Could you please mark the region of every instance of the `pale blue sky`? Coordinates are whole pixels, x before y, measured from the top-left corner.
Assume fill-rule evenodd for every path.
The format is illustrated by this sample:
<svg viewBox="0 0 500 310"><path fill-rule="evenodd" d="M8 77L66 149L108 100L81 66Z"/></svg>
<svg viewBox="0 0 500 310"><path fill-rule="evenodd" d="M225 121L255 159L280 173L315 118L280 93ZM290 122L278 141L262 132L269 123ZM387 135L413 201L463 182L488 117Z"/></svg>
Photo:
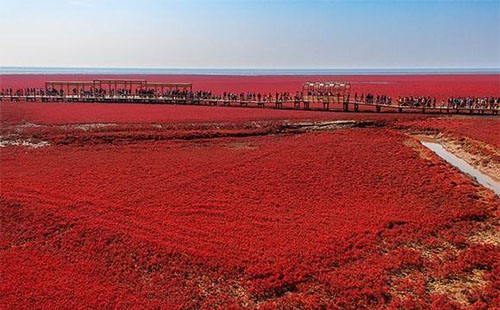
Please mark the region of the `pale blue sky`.
<svg viewBox="0 0 500 310"><path fill-rule="evenodd" d="M329 0L130 0L0 0L0 66L57 66L199 68L476 68L500 68L500 0L455 1L379 0L353 1Z"/></svg>

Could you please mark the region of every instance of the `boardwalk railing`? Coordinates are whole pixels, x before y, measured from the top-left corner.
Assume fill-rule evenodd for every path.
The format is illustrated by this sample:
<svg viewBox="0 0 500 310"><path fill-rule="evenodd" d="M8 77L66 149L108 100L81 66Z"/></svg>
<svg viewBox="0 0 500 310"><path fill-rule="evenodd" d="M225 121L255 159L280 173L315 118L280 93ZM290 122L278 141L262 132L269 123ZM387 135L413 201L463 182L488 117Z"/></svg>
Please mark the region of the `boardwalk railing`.
<svg viewBox="0 0 500 310"><path fill-rule="evenodd" d="M221 98L208 98L192 96L166 96L130 95L124 96L94 95L90 96L72 95L0 95L0 101L17 102L25 101L28 102L78 102L83 103L87 102L102 103L130 103L153 104L175 104L213 106L269 108L295 110L334 111L364 111L384 112L415 113L467 114L484 115L498 115L500 110L499 106L487 107L475 105L469 106L409 106L394 104L381 104L350 100L341 102L316 100L310 101L302 99L293 98L286 100L252 100Z"/></svg>

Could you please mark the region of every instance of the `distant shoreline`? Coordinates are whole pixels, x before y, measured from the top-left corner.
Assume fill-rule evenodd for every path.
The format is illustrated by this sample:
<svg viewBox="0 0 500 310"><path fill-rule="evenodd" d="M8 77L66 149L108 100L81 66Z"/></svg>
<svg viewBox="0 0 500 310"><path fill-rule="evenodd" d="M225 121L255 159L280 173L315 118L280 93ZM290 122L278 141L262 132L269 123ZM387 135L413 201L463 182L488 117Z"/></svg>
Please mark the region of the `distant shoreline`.
<svg viewBox="0 0 500 310"><path fill-rule="evenodd" d="M394 69L192 69L188 68L184 69L162 68L94 68L72 67L14 67L4 66L0 68L0 75L4 75L17 74L21 75L28 74L39 74L46 75L63 74L94 75L98 74L121 75L127 74L134 75L210 75L233 76L305 76L309 75L313 76L328 75L426 75L455 74L459 75L468 74L500 74L500 68L445 68L441 69L435 68L416 69L412 68Z"/></svg>

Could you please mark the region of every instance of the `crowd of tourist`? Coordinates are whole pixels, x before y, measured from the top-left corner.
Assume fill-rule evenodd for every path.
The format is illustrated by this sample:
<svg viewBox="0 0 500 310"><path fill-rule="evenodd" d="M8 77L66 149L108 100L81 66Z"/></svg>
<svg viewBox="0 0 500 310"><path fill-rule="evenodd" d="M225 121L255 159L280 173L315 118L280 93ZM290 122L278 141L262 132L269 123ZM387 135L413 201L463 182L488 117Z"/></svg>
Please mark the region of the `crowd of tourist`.
<svg viewBox="0 0 500 310"><path fill-rule="evenodd" d="M446 100L441 100L439 103L436 98L426 97L398 97L398 106L405 107L414 107L418 108L420 107L425 108L456 109L460 108L467 109L498 109L500 106L500 97L450 97Z"/></svg>
<svg viewBox="0 0 500 310"><path fill-rule="evenodd" d="M398 97L398 106L405 107L412 107L416 108L421 107L431 107L435 108L436 106L436 101L437 103L436 97L432 98L429 96L421 96L417 97L411 96L409 97Z"/></svg>
<svg viewBox="0 0 500 310"><path fill-rule="evenodd" d="M455 109L460 108L477 108L496 109L500 108L500 97L495 98L495 97L450 97L447 101L448 106Z"/></svg>
<svg viewBox="0 0 500 310"><path fill-rule="evenodd" d="M339 92L335 93L330 92L312 91L303 92L298 91L293 94L289 92L264 93L256 92L225 92L218 94L208 91L195 91L179 89L170 89L162 92L154 89L105 89L99 88L91 89L73 88L67 95L63 88L26 88L22 89L2 88L0 92L0 99L17 97L26 98L48 97L109 98L133 97L146 98L181 98L188 101L195 102L205 101L212 102L222 101L226 103L236 102L245 103L253 102L262 103L276 103L293 102L297 105L302 102L307 104L311 102L334 103L347 103L382 105L402 107L421 108L476 109L500 109L500 97L450 97L446 100L437 101L436 97L424 96L414 96L398 97L395 103L390 96L382 95L375 95L370 93L358 95L356 92L353 99L350 94L344 95Z"/></svg>
<svg viewBox="0 0 500 310"><path fill-rule="evenodd" d="M355 93L354 98L354 102L361 103L369 104L384 105L391 105L392 103L392 99L390 96L382 95L375 95L370 93L366 94L362 94L358 97L358 93ZM348 102L350 98L348 94Z"/></svg>

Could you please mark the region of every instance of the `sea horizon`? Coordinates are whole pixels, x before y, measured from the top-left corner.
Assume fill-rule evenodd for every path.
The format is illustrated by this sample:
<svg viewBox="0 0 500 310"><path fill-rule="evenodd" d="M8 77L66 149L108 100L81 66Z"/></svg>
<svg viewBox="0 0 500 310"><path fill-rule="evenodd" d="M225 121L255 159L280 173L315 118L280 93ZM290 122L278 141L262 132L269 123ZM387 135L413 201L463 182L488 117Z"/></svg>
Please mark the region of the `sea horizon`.
<svg viewBox="0 0 500 310"><path fill-rule="evenodd" d="M500 68L397 68L341 68L337 69L303 68L200 68L127 68L105 67L34 67L12 66L0 66L0 75L15 74L86 74L90 75L95 74L124 75L122 74L153 75L226 75L241 76L306 75L402 75L461 74L500 74Z"/></svg>

